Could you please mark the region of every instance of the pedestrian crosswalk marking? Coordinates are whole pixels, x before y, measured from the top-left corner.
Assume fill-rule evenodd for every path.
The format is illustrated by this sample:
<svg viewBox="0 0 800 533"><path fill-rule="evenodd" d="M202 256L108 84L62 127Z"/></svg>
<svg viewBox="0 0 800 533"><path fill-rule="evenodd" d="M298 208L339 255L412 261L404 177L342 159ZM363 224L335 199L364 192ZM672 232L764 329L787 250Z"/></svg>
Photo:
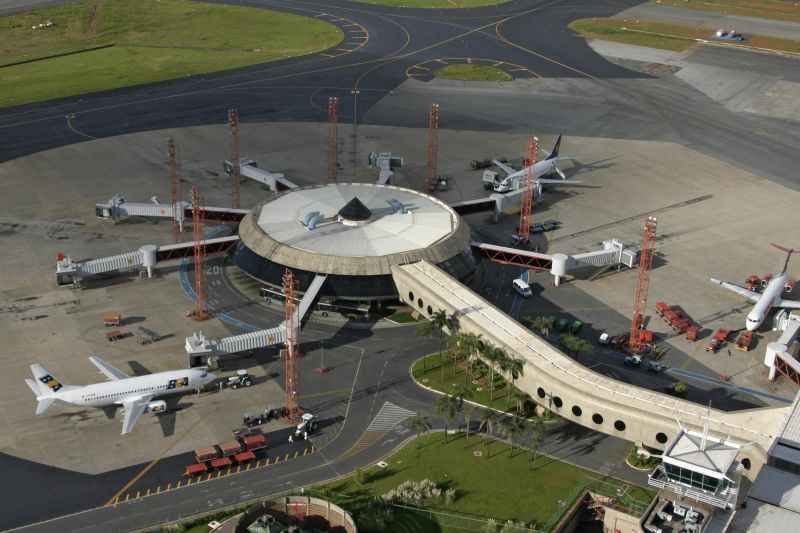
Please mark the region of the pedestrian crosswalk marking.
<svg viewBox="0 0 800 533"><path fill-rule="evenodd" d="M399 424L417 414L414 412L396 405L390 402L386 401L381 407L375 417L366 429L367 432L386 432L390 431Z"/></svg>

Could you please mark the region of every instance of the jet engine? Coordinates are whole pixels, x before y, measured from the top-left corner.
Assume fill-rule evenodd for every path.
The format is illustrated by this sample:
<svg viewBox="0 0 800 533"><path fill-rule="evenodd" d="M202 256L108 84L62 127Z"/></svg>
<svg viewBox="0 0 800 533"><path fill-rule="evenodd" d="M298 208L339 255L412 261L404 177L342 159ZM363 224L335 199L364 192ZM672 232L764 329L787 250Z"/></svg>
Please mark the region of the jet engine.
<svg viewBox="0 0 800 533"><path fill-rule="evenodd" d="M147 404L146 412L153 413L159 413L166 412L167 408L166 402L162 400L158 400L156 401L152 401Z"/></svg>

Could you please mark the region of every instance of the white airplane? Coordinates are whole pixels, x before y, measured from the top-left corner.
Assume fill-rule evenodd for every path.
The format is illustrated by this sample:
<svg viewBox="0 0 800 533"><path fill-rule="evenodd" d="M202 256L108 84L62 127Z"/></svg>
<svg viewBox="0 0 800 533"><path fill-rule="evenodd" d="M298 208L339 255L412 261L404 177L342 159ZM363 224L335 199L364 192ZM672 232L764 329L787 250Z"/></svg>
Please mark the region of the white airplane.
<svg viewBox="0 0 800 533"><path fill-rule="evenodd" d="M798 250L785 248L772 243L775 248L788 253L782 271L770 280L762 293L756 292L732 283L713 278L709 280L756 303L747 316L745 324L748 331L754 331L759 328L773 307L800 309L800 301L781 299L782 292L791 292L793 285L787 272L789 262L792 254Z"/></svg>
<svg viewBox="0 0 800 533"><path fill-rule="evenodd" d="M537 180L537 188L540 188L542 184L564 184L581 183L577 181L569 181L563 172L558 166L559 161L575 159L570 157L563 157L559 156L562 135L559 135L551 153L544 150L545 158L535 162L532 166L533 170L533 179ZM527 178L528 172L531 166L518 170L494 159L492 162L507 174L495 187L495 192L507 192L519 188L518 182ZM558 175L561 179L560 180L548 179L541 179L542 176L554 175Z"/></svg>
<svg viewBox="0 0 800 533"><path fill-rule="evenodd" d="M82 386L64 385L39 363L30 366L34 379L24 380L37 398L36 415L41 415L57 400L73 405L103 408L121 406L125 411L121 435L129 433L143 413L148 412L156 413L165 411L167 406L163 400L152 401L155 397L182 393L200 389L215 379L215 375L203 368L169 371L134 377L129 376L97 357L93 356L88 358L110 381Z"/></svg>

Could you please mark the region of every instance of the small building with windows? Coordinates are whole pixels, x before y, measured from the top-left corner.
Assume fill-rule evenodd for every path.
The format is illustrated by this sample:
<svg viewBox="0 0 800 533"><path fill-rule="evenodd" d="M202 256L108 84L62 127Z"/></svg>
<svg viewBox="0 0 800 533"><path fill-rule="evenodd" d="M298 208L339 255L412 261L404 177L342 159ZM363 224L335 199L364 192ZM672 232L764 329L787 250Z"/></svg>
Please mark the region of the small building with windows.
<svg viewBox="0 0 800 533"><path fill-rule="evenodd" d="M673 493L682 499L693 500L721 509L731 509L735 506L743 467L738 458L741 446L733 442L712 437L707 432L699 433L682 428L668 444L662 456L662 463L649 475L648 484Z"/></svg>

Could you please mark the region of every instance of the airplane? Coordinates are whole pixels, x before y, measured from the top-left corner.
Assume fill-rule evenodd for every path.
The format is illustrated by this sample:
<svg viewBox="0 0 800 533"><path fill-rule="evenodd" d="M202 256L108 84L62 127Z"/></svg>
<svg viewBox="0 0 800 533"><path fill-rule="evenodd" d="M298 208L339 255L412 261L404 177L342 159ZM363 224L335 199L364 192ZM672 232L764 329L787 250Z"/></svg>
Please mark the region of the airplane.
<svg viewBox="0 0 800 533"><path fill-rule="evenodd" d="M92 356L88 358L110 381L81 386L64 385L39 363L30 366L34 379L24 380L37 398L36 416L46 412L53 402L59 401L73 405L103 408L122 406L125 412L121 435L129 434L136 423L144 412L158 413L166 411L166 402L160 400L152 401L157 397L182 393L200 389L215 379L215 375L202 368L168 371L132 377L117 369L98 357Z"/></svg>
<svg viewBox="0 0 800 533"><path fill-rule="evenodd" d="M788 265L792 254L799 250L785 248L773 243L772 246L786 253L786 259L781 272L770 280L762 293L755 292L735 284L710 277L710 281L742 296L755 303L753 308L746 317L745 325L748 331L754 331L759 328L773 307L800 309L800 301L782 299L781 295L784 291L788 292L792 291L793 284L787 273Z"/></svg>
<svg viewBox="0 0 800 533"><path fill-rule="evenodd" d="M532 165L533 171L533 177L537 182L537 193L540 192L541 184L566 184L581 183L577 181L569 181L563 172L558 166L558 162L564 160L572 160L575 158L559 156L560 147L563 135L559 135L551 152L544 150L545 158L536 162ZM491 161L506 173L506 177L498 181L494 187L495 192L508 192L519 187L519 183L526 178L531 166L518 170L497 160ZM560 180L548 179L540 179L544 176L553 175L557 175L561 178ZM484 181L488 173L484 173Z"/></svg>

